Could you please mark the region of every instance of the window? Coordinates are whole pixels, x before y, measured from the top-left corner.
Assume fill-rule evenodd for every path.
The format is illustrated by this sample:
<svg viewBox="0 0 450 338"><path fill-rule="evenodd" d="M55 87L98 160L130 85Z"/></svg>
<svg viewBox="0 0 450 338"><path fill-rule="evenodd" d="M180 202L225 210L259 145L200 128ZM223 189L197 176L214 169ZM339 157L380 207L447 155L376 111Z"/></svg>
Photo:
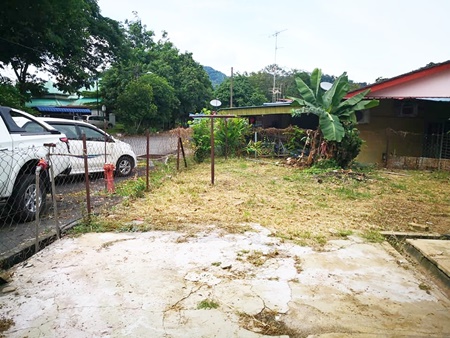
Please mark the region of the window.
<svg viewBox="0 0 450 338"><path fill-rule="evenodd" d="M418 106L416 102L406 101L407 102L402 102L400 105L398 115L400 117L414 117L418 115Z"/></svg>

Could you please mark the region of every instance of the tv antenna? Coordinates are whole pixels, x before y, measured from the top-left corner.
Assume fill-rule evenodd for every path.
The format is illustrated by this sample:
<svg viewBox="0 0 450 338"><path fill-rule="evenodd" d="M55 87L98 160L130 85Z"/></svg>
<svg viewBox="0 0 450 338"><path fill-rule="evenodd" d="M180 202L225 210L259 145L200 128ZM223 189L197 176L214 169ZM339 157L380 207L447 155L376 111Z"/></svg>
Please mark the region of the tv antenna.
<svg viewBox="0 0 450 338"><path fill-rule="evenodd" d="M281 93L281 89L276 87L276 79L277 65L276 61L277 51L279 48L277 43L278 35L283 32L287 30L288 29L283 29L285 30L277 31L268 37L275 37L275 53L273 69L273 87L271 91L272 93L272 102L276 102L278 98L278 97Z"/></svg>

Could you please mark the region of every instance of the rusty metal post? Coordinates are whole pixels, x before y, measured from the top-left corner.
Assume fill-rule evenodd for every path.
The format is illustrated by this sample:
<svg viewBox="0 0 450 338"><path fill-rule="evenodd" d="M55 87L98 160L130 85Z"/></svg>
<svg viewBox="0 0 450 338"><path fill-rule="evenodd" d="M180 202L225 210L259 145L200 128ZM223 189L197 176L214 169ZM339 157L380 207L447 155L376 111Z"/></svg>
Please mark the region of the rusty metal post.
<svg viewBox="0 0 450 338"><path fill-rule="evenodd" d="M180 132L178 129L178 134L177 151L177 161L176 168L177 166L177 171L179 171L180 155Z"/></svg>
<svg viewBox="0 0 450 338"><path fill-rule="evenodd" d="M52 196L53 207L53 211L55 222L55 228L57 239L60 239L61 235L60 223L59 222L57 207L56 195L55 178L54 173L53 162L50 148L55 148L56 144L52 143L50 144L45 144L43 145L49 148L48 153L49 165L51 182Z"/></svg>
<svg viewBox="0 0 450 338"><path fill-rule="evenodd" d="M225 118L224 122L225 124L225 159L227 159L228 151L228 125L227 121L229 121Z"/></svg>
<svg viewBox="0 0 450 338"><path fill-rule="evenodd" d="M212 117L210 118L211 122L211 160L211 184L214 185L214 117ZM212 113L215 114L215 112Z"/></svg>
<svg viewBox="0 0 450 338"><path fill-rule="evenodd" d="M85 171L85 181L86 193L87 211L88 217L90 220L91 212L90 189L89 178L88 161L88 157L86 140L86 136L84 132L82 134L83 154L84 163Z"/></svg>
<svg viewBox="0 0 450 338"><path fill-rule="evenodd" d="M146 133L146 190L148 193L149 189L149 166L150 148L150 137L149 130L147 130Z"/></svg>
<svg viewBox="0 0 450 338"><path fill-rule="evenodd" d="M180 136L178 143L179 141L179 143L181 150L184 162L185 168L187 168L187 162L184 149L183 143L181 138Z"/></svg>
<svg viewBox="0 0 450 338"><path fill-rule="evenodd" d="M36 178L35 185L35 193L36 191L35 201L36 205L35 206L36 210L35 215L35 224L36 222L35 229L35 252L36 254L39 250L39 237L40 215L40 202L41 204L40 197L40 173L42 169L42 167L38 165L36 168L35 173L35 180Z"/></svg>

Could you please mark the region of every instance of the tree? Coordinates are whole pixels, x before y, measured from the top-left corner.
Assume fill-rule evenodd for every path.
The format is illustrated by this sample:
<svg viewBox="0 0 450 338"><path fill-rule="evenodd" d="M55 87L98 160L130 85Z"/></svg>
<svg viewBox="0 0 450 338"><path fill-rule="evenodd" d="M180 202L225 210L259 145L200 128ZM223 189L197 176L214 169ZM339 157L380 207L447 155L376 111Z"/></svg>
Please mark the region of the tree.
<svg viewBox="0 0 450 338"><path fill-rule="evenodd" d="M37 75L31 73L36 70L54 75L57 81L56 86L62 91L73 92L84 86L88 86L97 76L100 69L113 61L120 52L122 41L122 35L118 22L100 15L100 11L96 0L48 0L44 1L24 0L18 2L14 0L4 0L0 9L0 68L11 67L15 74L18 84L18 88L21 94L43 92L42 79Z"/></svg>
<svg viewBox="0 0 450 338"><path fill-rule="evenodd" d="M144 79L139 79L132 81L126 86L124 91L117 97L117 110L116 112L119 119L125 124L127 131L130 131L134 133L139 132L151 127L153 123L158 120L157 113L157 107L154 102L153 89L151 85Z"/></svg>
<svg viewBox="0 0 450 338"><path fill-rule="evenodd" d="M146 121L155 129L165 129L165 127L169 125L173 118L172 114L177 109L179 105L179 101L175 94L174 88L168 84L167 80L155 74L145 74L139 79L139 83L142 83L151 86L153 94L153 101L157 109L157 115L149 121Z"/></svg>
<svg viewBox="0 0 450 338"><path fill-rule="evenodd" d="M378 100L363 100L370 90L366 90L344 101L344 99L349 90L349 81L345 72L335 80L330 89L326 91L322 89L320 85L322 77L321 69L316 69L311 73L309 86L300 78L296 79L301 98L290 97L299 108L294 108L292 112L292 116L298 116L302 114L316 114L319 118L319 127L316 134L317 139L312 141L312 156L321 154L329 158L335 158L339 154L346 153L345 157L347 160L339 164L344 167L349 164L348 158L353 157L350 161L357 156L361 142L352 141L346 140L344 143L353 145L358 142L359 146L354 147L355 154L348 156L348 152L339 148L342 144L344 137L359 137L357 131L354 127L356 123L356 117L355 112L360 110L367 109L377 106L379 102ZM319 140L323 137L323 141Z"/></svg>
<svg viewBox="0 0 450 338"><path fill-rule="evenodd" d="M265 95L258 88L253 86L247 75L236 74L233 78L233 107L256 106L261 105L265 102L267 102ZM226 78L218 87L215 92L215 97L219 99L222 103L222 107L230 107L230 92L231 78Z"/></svg>
<svg viewBox="0 0 450 338"><path fill-rule="evenodd" d="M195 61L190 53L181 54L167 38L167 33L164 32L161 39L155 43L153 32L148 30L136 15L134 21L126 21L125 26L126 46L128 50L127 57L122 58L103 74L102 80L101 93L106 105L113 110L116 108L117 99L128 83L146 74L153 74L165 79L167 83L174 91L176 102L171 100L174 104L169 106L173 111L169 114L164 113L164 116L170 116L170 120L163 123L165 128L173 127L177 123L185 123L190 113L201 110L212 97L212 86L207 74L201 65ZM157 98L165 93L154 92L155 103L158 107L158 111L163 111L169 107L158 105L166 100Z"/></svg>

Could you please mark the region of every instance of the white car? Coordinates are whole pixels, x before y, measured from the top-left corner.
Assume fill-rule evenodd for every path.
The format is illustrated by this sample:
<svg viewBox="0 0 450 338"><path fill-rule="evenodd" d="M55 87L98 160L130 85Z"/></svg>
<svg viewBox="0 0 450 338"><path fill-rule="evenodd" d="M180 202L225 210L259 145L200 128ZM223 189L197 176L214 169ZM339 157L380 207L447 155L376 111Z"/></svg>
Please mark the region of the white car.
<svg viewBox="0 0 450 338"><path fill-rule="evenodd" d="M86 138L88 161L88 169L89 173L100 172L104 172L104 163L113 164L115 167L115 174L118 176L130 176L137 163L137 159L136 155L129 144L116 139L102 130L90 124L77 120L71 120L59 118L41 117L40 120L45 122L66 135L69 140L71 165L71 174L80 174L85 173L83 152L82 135L84 133Z"/></svg>

